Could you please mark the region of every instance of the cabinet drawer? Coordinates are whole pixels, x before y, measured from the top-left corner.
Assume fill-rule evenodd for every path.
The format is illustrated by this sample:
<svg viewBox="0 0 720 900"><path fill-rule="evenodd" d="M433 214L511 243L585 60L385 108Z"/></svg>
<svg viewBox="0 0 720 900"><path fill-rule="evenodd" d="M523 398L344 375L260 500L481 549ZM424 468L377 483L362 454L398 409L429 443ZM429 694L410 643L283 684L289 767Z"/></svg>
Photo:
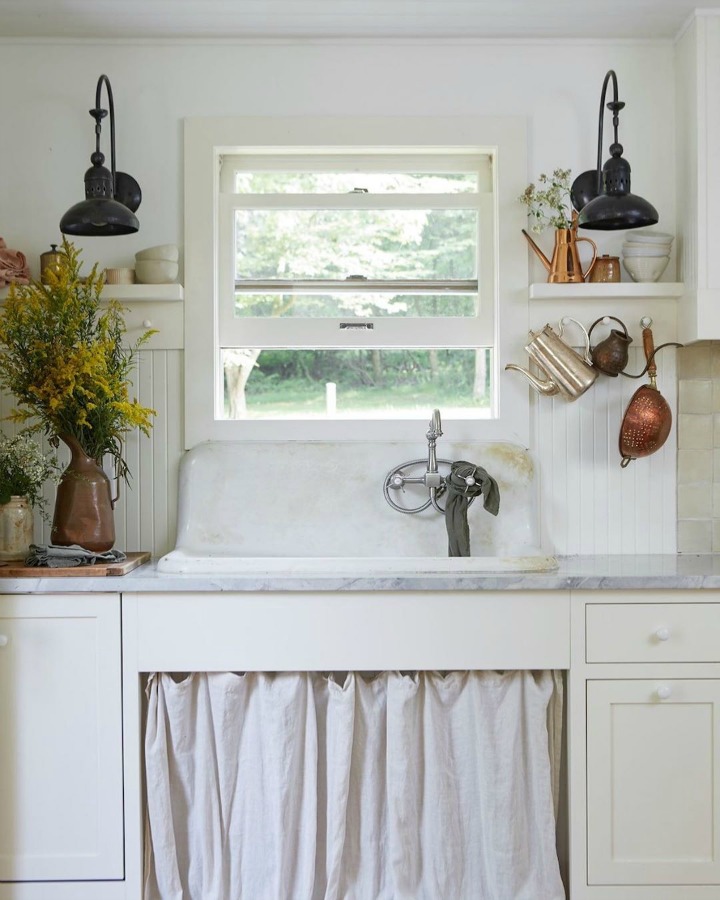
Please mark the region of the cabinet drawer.
<svg viewBox="0 0 720 900"><path fill-rule="evenodd" d="M665 662L720 662L720 603L630 603L626 604L587 604L586 609L586 662L593 663L635 662L640 663Z"/></svg>

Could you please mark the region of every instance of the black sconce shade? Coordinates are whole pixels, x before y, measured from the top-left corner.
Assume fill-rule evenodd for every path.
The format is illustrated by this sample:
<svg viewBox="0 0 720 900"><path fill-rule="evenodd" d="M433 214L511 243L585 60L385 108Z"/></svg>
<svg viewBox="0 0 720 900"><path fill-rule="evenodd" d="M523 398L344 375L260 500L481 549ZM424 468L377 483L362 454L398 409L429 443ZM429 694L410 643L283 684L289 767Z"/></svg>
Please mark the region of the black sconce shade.
<svg viewBox="0 0 720 900"><path fill-rule="evenodd" d="M630 192L630 164L622 158L623 148L618 141L619 112L626 104L618 100L617 74L611 69L605 76L601 95L599 119L597 168L583 173L576 178L571 189L571 201L579 214L578 223L579 227L598 230L615 230L636 228L656 224L659 218L657 211L647 200ZM602 165L604 111L607 86L611 78L613 82L614 98L607 106L613 113L614 140L610 148L611 158Z"/></svg>
<svg viewBox="0 0 720 900"><path fill-rule="evenodd" d="M85 200L74 205L64 214L60 222L60 233L83 236L110 236L136 233L139 229L139 222L134 213L140 205L142 197L140 186L132 176L122 172L116 172L115 161L114 106L111 86L108 78L103 73L97 82L95 108L89 111L95 120L96 146L95 151L91 156L92 167L85 172ZM100 107L100 95L103 82L107 88L110 122L111 144L111 172L104 165L105 157L100 151L101 120L109 113Z"/></svg>

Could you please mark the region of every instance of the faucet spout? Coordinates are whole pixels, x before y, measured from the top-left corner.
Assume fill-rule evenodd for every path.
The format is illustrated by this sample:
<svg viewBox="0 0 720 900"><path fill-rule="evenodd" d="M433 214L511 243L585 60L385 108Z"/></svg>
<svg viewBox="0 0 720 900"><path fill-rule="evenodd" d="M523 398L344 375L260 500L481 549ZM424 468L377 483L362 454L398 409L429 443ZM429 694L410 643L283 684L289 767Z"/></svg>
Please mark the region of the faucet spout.
<svg viewBox="0 0 720 900"><path fill-rule="evenodd" d="M434 409L429 424L429 429L427 435L427 440L436 439L443 435L441 424L441 415L439 409Z"/></svg>
<svg viewBox="0 0 720 900"><path fill-rule="evenodd" d="M439 409L434 409L432 415L429 425L429 429L426 435L428 442L428 473L437 473L436 440L443 434L441 426L441 418Z"/></svg>

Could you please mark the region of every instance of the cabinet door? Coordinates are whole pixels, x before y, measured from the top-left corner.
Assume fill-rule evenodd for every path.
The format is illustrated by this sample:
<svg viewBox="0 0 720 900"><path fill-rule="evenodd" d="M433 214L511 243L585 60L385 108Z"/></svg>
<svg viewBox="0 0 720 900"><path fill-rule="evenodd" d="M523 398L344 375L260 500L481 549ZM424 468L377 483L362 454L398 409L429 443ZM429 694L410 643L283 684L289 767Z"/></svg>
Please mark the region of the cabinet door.
<svg viewBox="0 0 720 900"><path fill-rule="evenodd" d="M113 593L67 596L0 596L0 881L123 879L122 723L120 641L120 599Z"/></svg>
<svg viewBox="0 0 720 900"><path fill-rule="evenodd" d="M720 884L720 682L712 680L669 680L588 681L587 686L588 883L592 885Z"/></svg>

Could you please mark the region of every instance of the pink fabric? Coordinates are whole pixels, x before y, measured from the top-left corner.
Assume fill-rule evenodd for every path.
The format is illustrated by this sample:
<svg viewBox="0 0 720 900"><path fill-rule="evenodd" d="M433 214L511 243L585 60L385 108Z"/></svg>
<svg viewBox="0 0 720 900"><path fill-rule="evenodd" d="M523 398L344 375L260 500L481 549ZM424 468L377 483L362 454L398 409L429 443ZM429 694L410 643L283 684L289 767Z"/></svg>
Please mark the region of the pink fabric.
<svg viewBox="0 0 720 900"><path fill-rule="evenodd" d="M3 287L10 283L23 284L28 284L30 279L30 274L25 255L20 251L8 249L5 241L0 236L0 287Z"/></svg>

